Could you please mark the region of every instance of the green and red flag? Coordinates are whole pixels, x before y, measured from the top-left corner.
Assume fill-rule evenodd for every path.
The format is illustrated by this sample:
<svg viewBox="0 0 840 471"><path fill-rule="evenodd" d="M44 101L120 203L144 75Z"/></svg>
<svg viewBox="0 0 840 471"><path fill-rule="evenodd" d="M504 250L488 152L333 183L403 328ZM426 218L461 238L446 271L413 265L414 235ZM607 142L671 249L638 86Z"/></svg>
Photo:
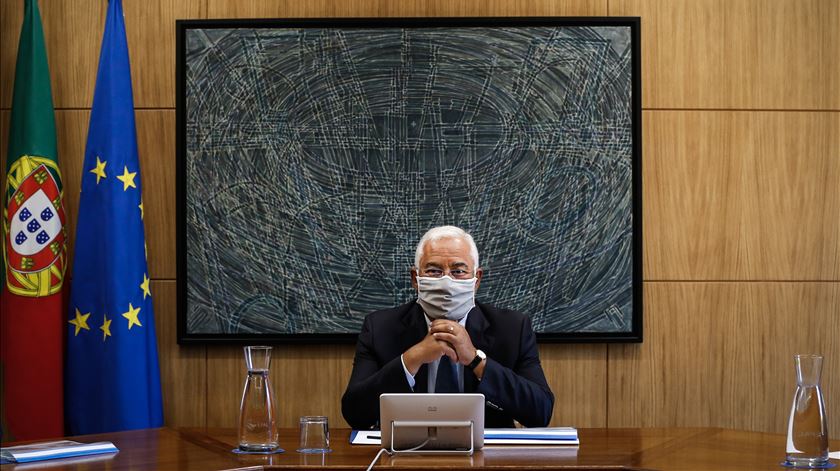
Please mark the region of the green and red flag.
<svg viewBox="0 0 840 471"><path fill-rule="evenodd" d="M66 234L61 175L58 164L54 114L49 73L41 21L36 0L25 0L24 17L18 49L9 133L3 204L3 257L4 261L0 323L4 423L9 427L4 432L3 441L63 436L63 358L64 336L63 281L66 263Z"/></svg>

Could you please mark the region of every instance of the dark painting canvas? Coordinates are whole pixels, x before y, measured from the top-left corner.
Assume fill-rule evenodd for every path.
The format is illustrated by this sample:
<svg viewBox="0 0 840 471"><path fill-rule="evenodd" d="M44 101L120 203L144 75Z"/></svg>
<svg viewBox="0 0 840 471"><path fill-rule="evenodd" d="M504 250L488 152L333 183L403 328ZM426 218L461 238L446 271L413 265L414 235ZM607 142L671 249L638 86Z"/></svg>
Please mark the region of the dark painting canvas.
<svg viewBox="0 0 840 471"><path fill-rule="evenodd" d="M303 23L179 22L179 148L180 338L186 340L353 338L367 313L409 301L416 296L408 275L418 238L432 226L449 224L463 227L475 237L485 275L476 299L529 314L539 338L561 340L639 340L641 335L638 92L638 22L633 20L542 21L396 21L385 24L359 20Z"/></svg>

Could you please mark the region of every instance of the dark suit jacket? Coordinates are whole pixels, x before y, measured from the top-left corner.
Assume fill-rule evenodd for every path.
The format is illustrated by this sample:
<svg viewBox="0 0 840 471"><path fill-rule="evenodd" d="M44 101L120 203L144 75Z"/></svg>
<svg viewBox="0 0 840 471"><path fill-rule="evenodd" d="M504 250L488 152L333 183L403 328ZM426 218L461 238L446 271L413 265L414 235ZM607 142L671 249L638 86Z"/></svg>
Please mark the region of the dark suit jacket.
<svg viewBox="0 0 840 471"><path fill-rule="evenodd" d="M464 367L464 391L483 393L487 402L485 410L485 427L513 427L513 419L528 427L547 426L552 414L554 399L541 368L535 337L528 317L515 311L498 309L478 302L468 315L466 327L475 347L485 352L488 356L481 382L470 369ZM342 399L342 414L353 429L366 429L379 425L379 394L384 393L412 393L399 356L424 338L428 331L422 309L415 301L395 308L373 312L366 317L358 339L351 378ZM428 365L423 365L415 376L414 392L427 392L428 376Z"/></svg>

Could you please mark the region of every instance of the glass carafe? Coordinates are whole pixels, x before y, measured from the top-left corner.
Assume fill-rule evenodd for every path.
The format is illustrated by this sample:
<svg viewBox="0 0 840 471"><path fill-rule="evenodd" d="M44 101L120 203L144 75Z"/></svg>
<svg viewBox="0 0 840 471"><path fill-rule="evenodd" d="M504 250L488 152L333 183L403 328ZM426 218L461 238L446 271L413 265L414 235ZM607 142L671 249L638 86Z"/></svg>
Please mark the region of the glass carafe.
<svg viewBox="0 0 840 471"><path fill-rule="evenodd" d="M278 437L278 428L274 397L269 376L270 357L272 347L266 346L245 346L244 350L247 375L241 402L238 433L239 449L248 452L269 452L277 450L279 446Z"/></svg>
<svg viewBox="0 0 840 471"><path fill-rule="evenodd" d="M811 468L819 468L828 465L828 443L827 420L822 392L820 386L821 369L823 357L819 355L807 355L794 355L797 384L790 413L787 436L786 464L796 467Z"/></svg>

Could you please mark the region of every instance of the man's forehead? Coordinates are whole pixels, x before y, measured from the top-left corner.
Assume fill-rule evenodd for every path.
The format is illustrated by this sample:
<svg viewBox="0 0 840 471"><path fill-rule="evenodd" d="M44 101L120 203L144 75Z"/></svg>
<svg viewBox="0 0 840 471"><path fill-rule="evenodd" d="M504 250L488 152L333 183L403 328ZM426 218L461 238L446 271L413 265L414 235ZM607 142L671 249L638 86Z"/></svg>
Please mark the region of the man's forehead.
<svg viewBox="0 0 840 471"><path fill-rule="evenodd" d="M470 257L470 245L465 241L459 238L443 238L441 239L427 241L424 245L423 250L423 254L427 256L435 256L458 255L466 257Z"/></svg>
<svg viewBox="0 0 840 471"><path fill-rule="evenodd" d="M421 266L427 266L431 265L440 266L445 263L448 267L463 266L471 266L472 259L470 253L470 247L467 242L457 238L445 238L441 239L428 241L424 246L423 254L421 258Z"/></svg>

